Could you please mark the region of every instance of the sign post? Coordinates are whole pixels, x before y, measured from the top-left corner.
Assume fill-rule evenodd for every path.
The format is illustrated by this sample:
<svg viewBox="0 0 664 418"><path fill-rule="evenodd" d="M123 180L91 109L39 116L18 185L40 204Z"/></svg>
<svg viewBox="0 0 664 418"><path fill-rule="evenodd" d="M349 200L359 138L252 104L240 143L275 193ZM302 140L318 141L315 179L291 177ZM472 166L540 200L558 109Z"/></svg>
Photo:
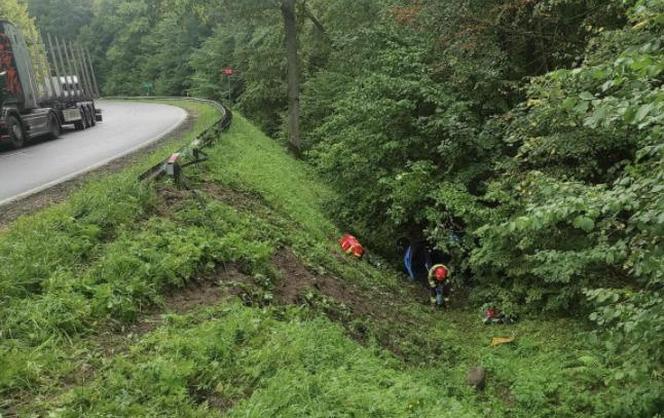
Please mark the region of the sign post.
<svg viewBox="0 0 664 418"><path fill-rule="evenodd" d="M151 96L152 90L154 86L152 82L151 81L147 81L143 83L143 87L145 91L147 96Z"/></svg>
<svg viewBox="0 0 664 418"><path fill-rule="evenodd" d="M223 73L226 78L227 76L228 84L228 101L230 104L231 100L231 77L232 77L234 73L234 69L230 66L223 69Z"/></svg>

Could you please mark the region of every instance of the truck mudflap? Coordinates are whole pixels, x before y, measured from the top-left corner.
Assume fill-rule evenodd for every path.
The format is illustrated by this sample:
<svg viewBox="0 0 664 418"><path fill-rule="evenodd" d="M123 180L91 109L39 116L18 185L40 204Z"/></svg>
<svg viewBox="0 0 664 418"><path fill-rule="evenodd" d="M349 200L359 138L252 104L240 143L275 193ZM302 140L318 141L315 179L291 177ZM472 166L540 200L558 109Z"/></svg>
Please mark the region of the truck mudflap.
<svg viewBox="0 0 664 418"><path fill-rule="evenodd" d="M95 119L97 122L101 122L103 121L102 110L98 108L95 108Z"/></svg>

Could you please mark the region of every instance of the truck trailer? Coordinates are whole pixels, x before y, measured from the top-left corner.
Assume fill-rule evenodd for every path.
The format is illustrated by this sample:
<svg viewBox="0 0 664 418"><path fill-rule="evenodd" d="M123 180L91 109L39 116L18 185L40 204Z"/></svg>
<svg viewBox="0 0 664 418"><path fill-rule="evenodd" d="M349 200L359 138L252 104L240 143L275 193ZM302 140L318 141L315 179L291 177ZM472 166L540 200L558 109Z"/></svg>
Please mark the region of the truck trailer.
<svg viewBox="0 0 664 418"><path fill-rule="evenodd" d="M80 130L93 126L102 119L101 111L95 107L95 99L100 96L93 68L87 52L75 44L48 37L48 48L44 45L46 61L39 72L35 70L26 42L19 29L10 22L0 20L0 143L7 143L14 149L22 148L29 140L43 135L54 139L60 136L64 125L73 125L75 129Z"/></svg>

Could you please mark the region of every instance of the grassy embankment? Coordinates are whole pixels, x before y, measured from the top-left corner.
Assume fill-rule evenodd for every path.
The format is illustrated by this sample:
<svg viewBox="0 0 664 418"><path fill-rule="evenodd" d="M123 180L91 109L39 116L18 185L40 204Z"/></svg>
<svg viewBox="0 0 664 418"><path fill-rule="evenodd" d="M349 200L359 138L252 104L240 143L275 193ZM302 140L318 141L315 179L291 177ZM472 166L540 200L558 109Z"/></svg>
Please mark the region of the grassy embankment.
<svg viewBox="0 0 664 418"><path fill-rule="evenodd" d="M294 160L237 114L232 128L211 151L208 163L185 171L196 193L177 189L167 181L146 188L133 180L138 169L91 182L66 203L18 221L0 235L0 257L5 268L0 274L1 297L0 390L12 412L51 412L56 416L410 416L601 416L615 389L604 385L604 369L579 324L569 320L524 320L511 327L484 327L476 310L460 307L444 312L432 312L421 293L394 272L343 257L335 251L338 232L321 208L332 192L320 183L306 165ZM463 382L468 368L480 364L489 370L487 389L478 395ZM516 342L495 348L488 347L491 336L514 335Z"/></svg>

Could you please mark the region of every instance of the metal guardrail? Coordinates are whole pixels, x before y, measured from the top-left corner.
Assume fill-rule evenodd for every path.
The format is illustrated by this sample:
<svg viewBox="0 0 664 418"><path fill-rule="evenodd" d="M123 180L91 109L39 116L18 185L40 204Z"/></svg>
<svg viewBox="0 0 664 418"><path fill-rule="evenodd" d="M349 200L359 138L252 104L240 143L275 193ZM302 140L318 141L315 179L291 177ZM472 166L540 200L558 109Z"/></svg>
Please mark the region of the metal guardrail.
<svg viewBox="0 0 664 418"><path fill-rule="evenodd" d="M199 162L204 160L205 154L202 150L213 144L215 140L219 138L222 132L229 128L232 122L233 115L231 110L223 104L212 100L206 99L186 97L166 96L134 97L126 97L114 96L105 98L110 99L117 99L143 101L146 100L184 100L208 104L216 108L220 113L220 117L206 128L189 144L182 147L172 154L160 162L151 167L139 175L138 179L141 181L147 181L155 179L165 174L168 174L175 177L177 182L181 167ZM184 160L193 157L193 160L184 164L180 164L179 160Z"/></svg>

